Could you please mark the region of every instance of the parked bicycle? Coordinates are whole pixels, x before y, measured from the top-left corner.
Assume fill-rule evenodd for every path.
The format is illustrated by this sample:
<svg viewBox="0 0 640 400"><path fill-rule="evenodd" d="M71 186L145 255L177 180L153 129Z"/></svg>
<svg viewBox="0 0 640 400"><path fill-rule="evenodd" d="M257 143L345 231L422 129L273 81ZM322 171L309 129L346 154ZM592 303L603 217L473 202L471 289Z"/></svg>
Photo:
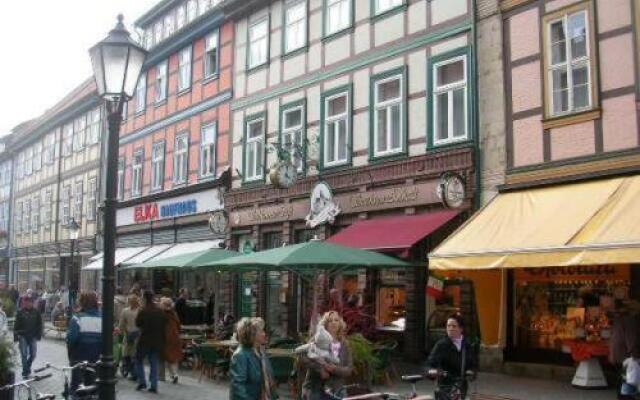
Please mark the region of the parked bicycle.
<svg viewBox="0 0 640 400"><path fill-rule="evenodd" d="M328 391L326 393L329 400L433 400L434 398L429 395L422 395L418 394L416 387L417 382L425 379L425 375L406 375L401 377L402 382L411 383L411 391L405 394L401 394L388 392L374 392L350 395L350 389L359 387L356 385L347 385L334 392Z"/></svg>
<svg viewBox="0 0 640 400"><path fill-rule="evenodd" d="M454 378L449 376L447 372L442 370L435 370L435 372L426 374L431 378L436 379L436 391L434 392L435 400L464 400L465 396L469 381L475 378L475 373L467 370L464 377L458 377Z"/></svg>
<svg viewBox="0 0 640 400"><path fill-rule="evenodd" d="M26 399L18 392L17 398L21 400L55 400L55 394L46 394L38 392L36 388L31 385L34 381L35 382L41 381L48 378L52 376L52 374L48 374L44 375L36 375L31 378L27 379L11 384L0 387L0 391L15 389L19 390L23 388L27 390L27 395ZM41 370L34 370L34 372L41 372Z"/></svg>
<svg viewBox="0 0 640 400"><path fill-rule="evenodd" d="M72 366L59 366L48 363L42 368L40 370L52 369L61 373L64 379L63 390L61 394L62 398L66 400L73 398L76 400L94 400L98 399L98 386L94 384L86 385L87 377L89 374L94 377L96 376L96 365L86 361L82 361ZM81 383L75 391L75 396L72 396L70 383L72 374L74 370L80 370L81 378L85 383Z"/></svg>

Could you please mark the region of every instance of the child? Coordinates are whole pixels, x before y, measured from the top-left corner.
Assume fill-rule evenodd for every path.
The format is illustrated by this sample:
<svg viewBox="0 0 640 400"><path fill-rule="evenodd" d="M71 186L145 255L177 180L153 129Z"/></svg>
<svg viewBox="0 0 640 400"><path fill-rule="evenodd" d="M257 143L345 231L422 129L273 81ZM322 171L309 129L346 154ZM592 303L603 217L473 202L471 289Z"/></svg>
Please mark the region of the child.
<svg viewBox="0 0 640 400"><path fill-rule="evenodd" d="M640 384L640 347L637 343L631 353L631 356L623 361L623 368L625 369L624 382L622 383L621 392L622 395L629 396L638 394L638 387Z"/></svg>
<svg viewBox="0 0 640 400"><path fill-rule="evenodd" d="M332 354L332 337L321 324L318 324L317 329L312 342L298 347L295 350L296 353L306 352L308 358L322 364L330 363L335 364L339 364L339 359Z"/></svg>

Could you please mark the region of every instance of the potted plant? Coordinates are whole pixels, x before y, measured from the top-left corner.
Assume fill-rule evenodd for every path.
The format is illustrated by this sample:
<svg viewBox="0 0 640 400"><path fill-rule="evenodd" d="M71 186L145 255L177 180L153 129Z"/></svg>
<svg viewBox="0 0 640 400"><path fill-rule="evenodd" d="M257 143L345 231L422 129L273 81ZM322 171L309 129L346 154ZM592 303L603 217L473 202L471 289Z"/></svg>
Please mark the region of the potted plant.
<svg viewBox="0 0 640 400"><path fill-rule="evenodd" d="M0 339L0 387L3 386L14 383L15 376L14 369L14 362L15 350L10 340L6 337ZM13 400L14 396L14 391L13 390L6 390L0 391L0 400Z"/></svg>

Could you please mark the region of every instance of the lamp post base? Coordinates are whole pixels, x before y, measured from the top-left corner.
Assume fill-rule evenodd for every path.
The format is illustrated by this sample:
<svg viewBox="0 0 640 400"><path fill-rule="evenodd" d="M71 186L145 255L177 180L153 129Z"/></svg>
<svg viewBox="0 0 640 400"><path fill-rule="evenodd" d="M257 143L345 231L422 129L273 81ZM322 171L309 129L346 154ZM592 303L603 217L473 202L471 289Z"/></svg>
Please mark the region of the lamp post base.
<svg viewBox="0 0 640 400"><path fill-rule="evenodd" d="M97 367L98 379L97 379L99 399L102 400L111 400L115 399L115 386L116 382L113 358L111 357L106 357L102 356Z"/></svg>

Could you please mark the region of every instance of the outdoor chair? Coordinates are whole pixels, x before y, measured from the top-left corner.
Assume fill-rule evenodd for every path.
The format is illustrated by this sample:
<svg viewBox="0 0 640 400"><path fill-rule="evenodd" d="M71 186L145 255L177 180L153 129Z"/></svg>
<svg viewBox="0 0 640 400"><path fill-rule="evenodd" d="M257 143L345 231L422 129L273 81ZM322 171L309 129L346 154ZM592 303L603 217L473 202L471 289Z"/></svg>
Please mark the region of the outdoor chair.
<svg viewBox="0 0 640 400"><path fill-rule="evenodd" d="M211 377L215 379L227 373L229 366L229 360L221 356L212 346L200 345L196 347L199 360L200 375L199 376L198 382L201 382L202 377L206 372L209 377Z"/></svg>

